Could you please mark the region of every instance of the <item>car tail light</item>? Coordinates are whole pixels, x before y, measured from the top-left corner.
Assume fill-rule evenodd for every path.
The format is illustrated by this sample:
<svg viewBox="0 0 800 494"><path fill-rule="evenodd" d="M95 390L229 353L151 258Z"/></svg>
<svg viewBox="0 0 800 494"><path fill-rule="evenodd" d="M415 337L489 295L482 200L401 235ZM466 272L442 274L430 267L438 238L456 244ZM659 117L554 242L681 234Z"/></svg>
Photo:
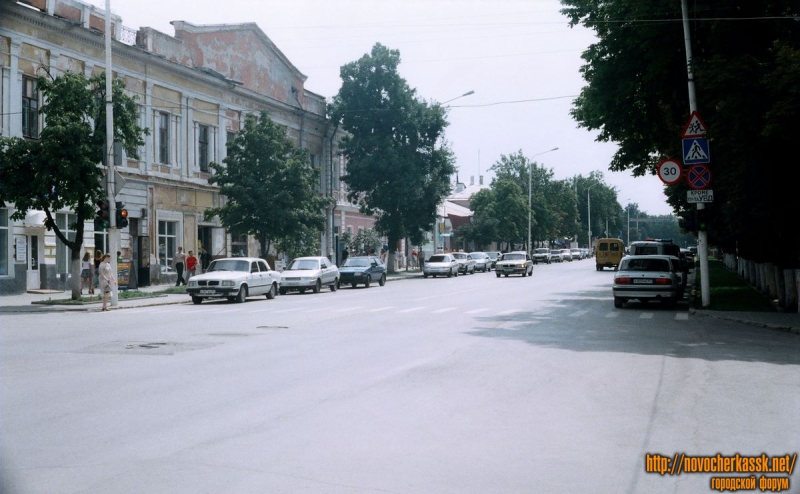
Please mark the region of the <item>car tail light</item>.
<svg viewBox="0 0 800 494"><path fill-rule="evenodd" d="M615 278L614 283L617 284L632 284L632 278L628 277L618 277L620 278Z"/></svg>
<svg viewBox="0 0 800 494"><path fill-rule="evenodd" d="M673 281L669 278L658 278L656 279L655 279L654 283L658 285L671 285Z"/></svg>

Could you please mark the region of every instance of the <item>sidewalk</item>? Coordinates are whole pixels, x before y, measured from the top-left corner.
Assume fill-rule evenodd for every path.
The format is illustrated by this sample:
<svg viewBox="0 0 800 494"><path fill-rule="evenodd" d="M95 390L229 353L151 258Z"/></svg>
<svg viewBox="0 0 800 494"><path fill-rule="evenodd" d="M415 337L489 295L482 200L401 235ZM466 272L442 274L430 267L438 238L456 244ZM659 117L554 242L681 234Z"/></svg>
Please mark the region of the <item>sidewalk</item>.
<svg viewBox="0 0 800 494"><path fill-rule="evenodd" d="M72 297L70 291L43 291L39 293L26 293L0 297L0 313L29 313L52 312L81 311L86 312L99 311L102 305L100 301L75 305L47 305L33 303L48 300L68 300ZM124 309L140 307L176 304L186 304L191 303L189 296L184 294L163 294L156 297L127 300L120 299L116 309ZM403 270L387 275L387 281L395 281L423 277L420 270ZM138 291L151 293L163 291L172 285L163 284L137 288Z"/></svg>

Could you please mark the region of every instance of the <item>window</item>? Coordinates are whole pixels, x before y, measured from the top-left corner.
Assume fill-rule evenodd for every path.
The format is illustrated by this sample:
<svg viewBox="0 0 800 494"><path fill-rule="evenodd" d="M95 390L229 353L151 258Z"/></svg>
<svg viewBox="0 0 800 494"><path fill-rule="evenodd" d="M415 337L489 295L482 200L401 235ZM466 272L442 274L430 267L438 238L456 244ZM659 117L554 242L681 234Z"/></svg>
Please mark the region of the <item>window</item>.
<svg viewBox="0 0 800 494"><path fill-rule="evenodd" d="M163 164L170 164L170 134L169 130L170 122L170 114L163 112L158 112L158 152L159 162Z"/></svg>
<svg viewBox="0 0 800 494"><path fill-rule="evenodd" d="M159 261L161 272L170 272L173 256L177 251L177 240L178 221L170 221L160 220L158 223L158 239Z"/></svg>
<svg viewBox="0 0 800 494"><path fill-rule="evenodd" d="M39 117L38 112L39 106L37 86L37 82L34 78L23 77L22 86L22 133L24 137L35 138L39 138Z"/></svg>
<svg viewBox="0 0 800 494"><path fill-rule="evenodd" d="M241 235L240 236L232 238L232 257L248 257L247 235Z"/></svg>
<svg viewBox="0 0 800 494"><path fill-rule="evenodd" d="M95 240L95 250L99 250L103 253L110 253L110 246L108 232L105 230L95 230L94 238Z"/></svg>
<svg viewBox="0 0 800 494"><path fill-rule="evenodd" d="M209 158L210 153L209 152L209 127L206 125L198 125L198 163L199 167L202 172L208 172Z"/></svg>
<svg viewBox="0 0 800 494"><path fill-rule="evenodd" d="M56 213L56 224L59 229L69 241L74 241L76 236L75 225L77 218L76 214ZM67 245L57 238L56 243L56 269L58 274L66 273L70 273L70 263L71 251Z"/></svg>
<svg viewBox="0 0 800 494"><path fill-rule="evenodd" d="M8 275L9 271L8 267L9 263L8 249L9 245L9 234L8 213L7 209L0 209L0 275Z"/></svg>

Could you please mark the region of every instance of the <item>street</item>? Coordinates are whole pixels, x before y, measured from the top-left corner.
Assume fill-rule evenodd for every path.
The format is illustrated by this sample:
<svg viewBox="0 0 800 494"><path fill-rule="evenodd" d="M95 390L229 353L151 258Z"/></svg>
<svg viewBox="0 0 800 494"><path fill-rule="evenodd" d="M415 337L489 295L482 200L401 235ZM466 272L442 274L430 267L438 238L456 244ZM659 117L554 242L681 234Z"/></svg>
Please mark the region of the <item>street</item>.
<svg viewBox="0 0 800 494"><path fill-rule="evenodd" d="M729 456L794 455L800 444L800 336L688 314L686 302L671 310L654 303L614 308L611 293L612 270L596 272L592 260L536 266L532 277L497 278L493 272L447 278L402 280L371 287L253 299L243 304L216 302L163 306L101 312L4 314L0 326L0 394L2 482L9 493L126 493L223 492L428 493L559 492L691 493L711 491L709 473L660 474L645 471L645 455ZM800 476L789 476L794 489ZM712 476L750 476L737 473Z"/></svg>

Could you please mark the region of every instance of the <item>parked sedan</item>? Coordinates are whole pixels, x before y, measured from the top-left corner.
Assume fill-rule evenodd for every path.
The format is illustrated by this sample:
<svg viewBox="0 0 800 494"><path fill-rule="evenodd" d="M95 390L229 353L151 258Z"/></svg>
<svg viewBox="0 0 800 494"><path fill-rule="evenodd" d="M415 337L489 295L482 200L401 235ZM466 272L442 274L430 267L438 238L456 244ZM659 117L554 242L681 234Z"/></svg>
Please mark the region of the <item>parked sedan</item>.
<svg viewBox="0 0 800 494"><path fill-rule="evenodd" d="M482 252L472 252L468 255L475 261L475 271L479 270L483 272L491 271L492 264L492 260L486 253Z"/></svg>
<svg viewBox="0 0 800 494"><path fill-rule="evenodd" d="M380 286L384 286L386 279L386 267L378 257L370 256L359 256L347 258L339 269L340 279L340 284L350 284L352 288L356 288L358 284L362 284L368 289L373 281L377 281Z"/></svg>
<svg viewBox="0 0 800 494"><path fill-rule="evenodd" d="M457 252L452 254L453 256L459 264L459 272L463 274L474 274L475 270L476 262L470 255L463 252Z"/></svg>
<svg viewBox="0 0 800 494"><path fill-rule="evenodd" d="M674 307L677 303L679 295L681 281L678 272L679 268L673 257L662 255L642 255L640 256L626 256L620 262L618 270L615 274L613 287L614 307L621 308L627 300L636 299L642 302L647 302L651 300L658 300L670 307Z"/></svg>
<svg viewBox="0 0 800 494"><path fill-rule="evenodd" d="M280 295L295 290L302 294L309 288L315 293L319 293L323 286L328 286L332 292L338 289L340 276L338 268L326 257L300 257L293 260L281 274L281 278Z"/></svg>
<svg viewBox="0 0 800 494"><path fill-rule="evenodd" d="M581 249L575 248L574 249L570 249L571 255L573 260L582 260L584 257L582 253Z"/></svg>
<svg viewBox="0 0 800 494"><path fill-rule="evenodd" d="M496 268L496 276L499 278L501 274L507 277L510 274L520 274L523 276L532 276L533 270L533 262L530 257L526 252L518 251L503 254L501 259L497 261Z"/></svg>
<svg viewBox="0 0 800 494"><path fill-rule="evenodd" d="M271 269L263 259L240 257L238 258L223 258L212 261L205 273L193 276L189 280L186 290L194 304L201 304L204 299L223 298L241 303L249 296L266 295L266 299L273 299L281 288L281 274Z"/></svg>
<svg viewBox="0 0 800 494"><path fill-rule="evenodd" d="M556 262L560 263L564 260L563 257L561 250L555 249L554 249L550 251L551 257L551 262Z"/></svg>
<svg viewBox="0 0 800 494"><path fill-rule="evenodd" d="M532 259L535 264L542 263L551 264L551 257L550 250L546 248L536 248L533 253Z"/></svg>
<svg viewBox="0 0 800 494"><path fill-rule="evenodd" d="M445 275L449 277L458 276L460 266L457 260L450 254L436 254L431 256L425 263L423 267L423 277L426 278L429 276L435 277L438 275Z"/></svg>
<svg viewBox="0 0 800 494"><path fill-rule="evenodd" d="M572 262L573 258L570 249L561 249L560 252L561 252L562 260Z"/></svg>

